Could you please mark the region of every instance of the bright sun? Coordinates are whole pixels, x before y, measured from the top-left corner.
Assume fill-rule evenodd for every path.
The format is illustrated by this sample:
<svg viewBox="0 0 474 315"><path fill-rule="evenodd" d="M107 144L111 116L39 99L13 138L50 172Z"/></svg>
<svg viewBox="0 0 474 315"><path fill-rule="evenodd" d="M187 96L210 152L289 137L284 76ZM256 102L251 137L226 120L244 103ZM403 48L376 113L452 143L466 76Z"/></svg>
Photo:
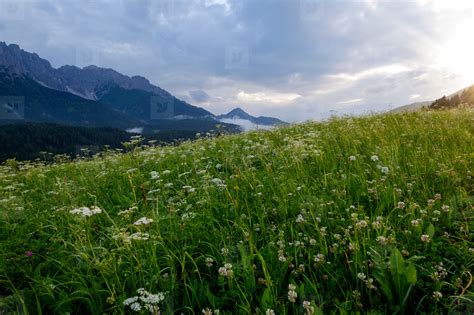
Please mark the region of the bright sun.
<svg viewBox="0 0 474 315"><path fill-rule="evenodd" d="M461 76L463 81L465 81L471 84L474 83L474 41L472 41L474 34L474 17L469 17L456 23L456 27L451 30L448 40L440 45L439 48L436 60L437 66L449 72L449 73Z"/></svg>

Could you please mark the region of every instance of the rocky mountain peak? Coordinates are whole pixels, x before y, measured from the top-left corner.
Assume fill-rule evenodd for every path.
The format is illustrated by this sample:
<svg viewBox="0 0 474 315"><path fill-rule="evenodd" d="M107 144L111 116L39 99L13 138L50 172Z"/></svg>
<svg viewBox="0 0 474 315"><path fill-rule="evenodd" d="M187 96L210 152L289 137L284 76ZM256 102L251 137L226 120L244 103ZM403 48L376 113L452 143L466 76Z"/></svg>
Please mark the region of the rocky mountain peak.
<svg viewBox="0 0 474 315"><path fill-rule="evenodd" d="M53 89L72 93L88 99L96 99L94 91L110 83L113 83L124 89L134 89L143 90L161 96L170 94L162 89L150 83L146 78L139 76L130 77L108 68L103 68L93 65L82 68L72 65L66 65L57 69L53 68L47 60L40 58L36 53L32 53L22 50L17 44L10 44L8 45L4 42L0 42L0 64L9 68L14 72L21 74L25 74L42 84Z"/></svg>

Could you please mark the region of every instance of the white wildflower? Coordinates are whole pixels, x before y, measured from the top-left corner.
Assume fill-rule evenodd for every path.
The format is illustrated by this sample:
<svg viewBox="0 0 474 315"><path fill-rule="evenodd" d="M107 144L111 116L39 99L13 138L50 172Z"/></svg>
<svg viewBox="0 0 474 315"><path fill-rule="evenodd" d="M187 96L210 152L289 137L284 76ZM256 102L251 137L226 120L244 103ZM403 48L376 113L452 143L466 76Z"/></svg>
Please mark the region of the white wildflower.
<svg viewBox="0 0 474 315"><path fill-rule="evenodd" d="M210 180L210 182L219 188L222 189L226 188L227 186L223 180L218 178L214 178Z"/></svg>
<svg viewBox="0 0 474 315"><path fill-rule="evenodd" d="M192 212L186 212L188 213L184 213L181 217L182 221L188 221L194 219L196 217L196 213Z"/></svg>
<svg viewBox="0 0 474 315"><path fill-rule="evenodd" d="M356 222L356 227L360 229L365 228L366 228L368 224L367 221L363 220L359 221L357 224Z"/></svg>
<svg viewBox="0 0 474 315"><path fill-rule="evenodd" d="M295 290L296 290L296 286L292 284L289 284L288 299L290 302L294 303L296 302L297 294Z"/></svg>
<svg viewBox="0 0 474 315"><path fill-rule="evenodd" d="M93 216L102 212L102 209L99 208L95 206L94 206L90 208L88 207L84 207L76 208L70 211L71 214L75 214L80 215L84 218Z"/></svg>
<svg viewBox="0 0 474 315"><path fill-rule="evenodd" d="M421 241L426 243L430 242L430 236L426 234L423 234L420 239L421 239Z"/></svg>
<svg viewBox="0 0 474 315"><path fill-rule="evenodd" d="M196 189L191 186L187 185L186 185L182 187L183 190L189 193L191 193L195 192Z"/></svg>
<svg viewBox="0 0 474 315"><path fill-rule="evenodd" d="M134 311L138 312L141 311L142 307L141 307L140 303L136 302L134 304L133 302L130 306L130 308Z"/></svg>
<svg viewBox="0 0 474 315"><path fill-rule="evenodd" d="M369 278L366 282L366 285L369 290L375 290L377 289L375 285L374 284L374 280L373 278Z"/></svg>
<svg viewBox="0 0 474 315"><path fill-rule="evenodd" d="M358 250L358 245L354 243L350 242L352 243L349 243L348 247L349 251L354 252Z"/></svg>
<svg viewBox="0 0 474 315"><path fill-rule="evenodd" d="M434 291L432 296L433 296L434 299L437 300L441 299L443 297L442 293L438 291Z"/></svg>
<svg viewBox="0 0 474 315"><path fill-rule="evenodd" d="M320 253L314 256L314 260L317 264L321 264L324 263L325 259L325 256L322 254Z"/></svg>
<svg viewBox="0 0 474 315"><path fill-rule="evenodd" d="M123 304L126 306L130 305L138 300L138 296L133 296L135 297L127 298L127 299L123 301Z"/></svg>
<svg viewBox="0 0 474 315"><path fill-rule="evenodd" d="M378 236L376 239L377 242L381 245L387 245L388 241L388 239L386 237L382 236Z"/></svg>
<svg viewBox="0 0 474 315"><path fill-rule="evenodd" d="M366 275L363 273L359 273L357 274L357 278L359 278L361 280L365 281L366 279Z"/></svg>
<svg viewBox="0 0 474 315"><path fill-rule="evenodd" d="M227 262L224 266L219 268L218 271L219 275L229 278L231 278L233 275L232 264L228 263Z"/></svg>
<svg viewBox="0 0 474 315"><path fill-rule="evenodd" d="M303 307L306 311L306 313L307 315L311 315L314 314L314 308L315 307L311 306L311 302L309 301L304 301L303 303Z"/></svg>
<svg viewBox="0 0 474 315"><path fill-rule="evenodd" d="M212 267L214 262L214 259L209 257L207 257L206 260L206 264L208 267Z"/></svg>
<svg viewBox="0 0 474 315"><path fill-rule="evenodd" d="M305 220L303 216L304 215L299 214L296 219L297 224L298 223L302 223L306 221Z"/></svg>
<svg viewBox="0 0 474 315"><path fill-rule="evenodd" d="M123 304L130 307L133 311L140 312L143 308L153 313L159 313L159 308L158 304L163 301L164 301L165 297L164 293L153 294L147 291L143 288L137 289L138 296L131 297L124 300Z"/></svg>
<svg viewBox="0 0 474 315"><path fill-rule="evenodd" d="M147 240L149 239L149 235L150 234L146 233L137 232L132 234L128 237L128 240Z"/></svg>
<svg viewBox="0 0 474 315"><path fill-rule="evenodd" d="M134 225L138 226L143 225L148 225L154 221L153 219L144 217L141 217L141 218L134 222Z"/></svg>
<svg viewBox="0 0 474 315"><path fill-rule="evenodd" d="M132 213L133 211L139 209L135 206L133 206L126 210L123 210L117 213L119 214L117 215L124 216Z"/></svg>
<svg viewBox="0 0 474 315"><path fill-rule="evenodd" d="M319 234L323 237L327 235L327 228L325 227L321 227L319 232L321 233Z"/></svg>

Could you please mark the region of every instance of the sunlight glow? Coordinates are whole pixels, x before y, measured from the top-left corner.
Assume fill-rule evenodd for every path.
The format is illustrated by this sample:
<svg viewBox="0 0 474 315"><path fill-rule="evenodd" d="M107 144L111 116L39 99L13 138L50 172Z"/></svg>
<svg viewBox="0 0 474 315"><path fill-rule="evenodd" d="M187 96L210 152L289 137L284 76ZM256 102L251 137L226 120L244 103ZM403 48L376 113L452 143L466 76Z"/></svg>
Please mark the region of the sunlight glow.
<svg viewBox="0 0 474 315"><path fill-rule="evenodd" d="M470 20L460 22L457 26L455 30L453 30L450 39L444 43L439 47L439 51L436 62L437 66L446 70L451 73L462 77L462 79L471 84L474 83L474 43L472 40L474 33L474 20L470 19Z"/></svg>

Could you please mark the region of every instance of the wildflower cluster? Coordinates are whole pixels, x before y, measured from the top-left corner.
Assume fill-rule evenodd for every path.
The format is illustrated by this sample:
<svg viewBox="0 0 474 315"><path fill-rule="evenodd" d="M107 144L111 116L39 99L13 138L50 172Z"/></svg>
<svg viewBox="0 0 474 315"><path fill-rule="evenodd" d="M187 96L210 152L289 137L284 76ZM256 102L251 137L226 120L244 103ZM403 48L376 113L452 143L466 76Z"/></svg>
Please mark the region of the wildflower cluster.
<svg viewBox="0 0 474 315"><path fill-rule="evenodd" d="M143 310L146 310L154 314L158 314L160 310L159 305L162 301L166 300L165 299L165 294L161 293L153 294L147 291L143 287L137 290L138 295L128 298L123 301L123 305L128 307L135 312L139 312Z"/></svg>
<svg viewBox="0 0 474 315"><path fill-rule="evenodd" d="M289 287L288 294L288 299L291 303L295 303L298 295L296 291L296 286L292 284L289 284L288 289Z"/></svg>
<svg viewBox="0 0 474 315"><path fill-rule="evenodd" d="M85 218L88 217L90 217L94 215L102 213L102 209L101 209L98 207L94 206L90 208L88 207L84 207L76 208L70 211L71 214L79 215Z"/></svg>
<svg viewBox="0 0 474 315"><path fill-rule="evenodd" d="M234 273L233 269L231 268L233 267L232 264L228 263L227 262L224 266L219 268L218 271L219 275L224 277L231 278L233 277Z"/></svg>

